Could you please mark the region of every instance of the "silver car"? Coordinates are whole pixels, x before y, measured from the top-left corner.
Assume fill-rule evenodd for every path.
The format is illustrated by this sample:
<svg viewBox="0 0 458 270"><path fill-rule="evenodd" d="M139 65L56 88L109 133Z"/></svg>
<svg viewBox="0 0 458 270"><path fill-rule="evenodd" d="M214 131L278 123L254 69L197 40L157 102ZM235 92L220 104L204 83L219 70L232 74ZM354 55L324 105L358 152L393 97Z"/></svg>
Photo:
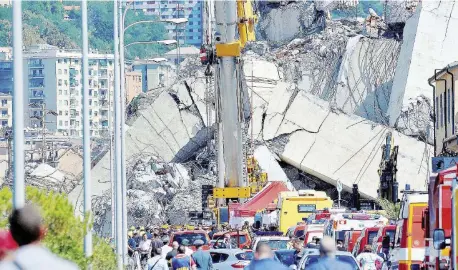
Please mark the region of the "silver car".
<svg viewBox="0 0 458 270"><path fill-rule="evenodd" d="M243 269L252 260L253 256L252 252L239 249L210 249L209 252L212 258L213 266L213 270L224 270Z"/></svg>

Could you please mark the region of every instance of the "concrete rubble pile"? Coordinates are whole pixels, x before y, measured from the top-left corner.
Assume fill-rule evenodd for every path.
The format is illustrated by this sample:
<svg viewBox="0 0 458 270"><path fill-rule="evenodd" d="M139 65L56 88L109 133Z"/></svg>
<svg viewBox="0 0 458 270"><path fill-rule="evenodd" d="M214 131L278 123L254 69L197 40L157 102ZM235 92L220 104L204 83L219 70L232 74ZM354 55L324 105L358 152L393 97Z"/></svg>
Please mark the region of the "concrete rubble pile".
<svg viewBox="0 0 458 270"><path fill-rule="evenodd" d="M375 39L366 37L363 23L355 21L342 20L336 21L329 21L325 30L302 38L296 38L286 45L278 48L264 49L265 54L259 54L258 46L252 44L253 52L259 55L261 59L265 59L274 62L284 76L284 80L296 84L298 89L315 95L331 103L334 107L347 113L355 114L373 121L386 124L388 120L386 114L390 98L392 82L400 49L400 44L398 40L383 38Z"/></svg>
<svg viewBox="0 0 458 270"><path fill-rule="evenodd" d="M214 87L205 81L202 68L197 68L196 64L191 61L187 63L194 66L193 74L182 73L188 77L168 88L141 95L136 110L132 111L127 122L126 135L126 162L128 174L128 201L129 213L137 213L129 219L133 222L148 221L163 222L167 217L167 205L174 197L176 193L188 185L190 168L187 169L180 164L194 160L200 149L207 145L207 141L212 135L214 116L213 104L207 91L207 86ZM109 165L110 154L106 154L95 166L92 170L92 189L94 202L103 197L109 198L111 187ZM150 158L173 167L176 175L185 175L185 183L170 181L179 178L167 176L159 176L144 166ZM83 195L82 197L82 181L68 196L76 205L77 213L81 214ZM190 203L187 198L183 198L183 204L194 205L201 204L200 196L191 198L198 201ZM103 208L110 209L106 204L102 201L99 205ZM163 198L167 198L167 203L159 203ZM106 212L101 220L108 220ZM100 231L107 231L105 224Z"/></svg>

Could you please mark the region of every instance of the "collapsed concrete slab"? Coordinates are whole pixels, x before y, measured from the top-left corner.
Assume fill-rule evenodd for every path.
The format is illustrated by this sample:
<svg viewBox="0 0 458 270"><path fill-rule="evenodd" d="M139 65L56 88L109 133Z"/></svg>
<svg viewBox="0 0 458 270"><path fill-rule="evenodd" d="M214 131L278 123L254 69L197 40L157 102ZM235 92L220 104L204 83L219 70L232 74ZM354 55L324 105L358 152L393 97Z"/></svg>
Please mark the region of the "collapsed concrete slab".
<svg viewBox="0 0 458 270"><path fill-rule="evenodd" d="M345 190L350 191L354 182L358 183L361 194L365 197L376 198L379 180L377 171L381 157L381 147L389 128L375 123L355 115L349 115L330 108L329 103L303 91L298 91L291 84L280 82L270 84L269 92L265 84L260 88L254 85L253 90L254 96L258 95L264 109L262 115L254 114L253 123L257 123L253 132L256 140L267 144L271 144L271 148L283 161L296 167L331 184L335 185L337 180L342 181ZM398 179L401 189L408 182L413 189L424 190L428 171L428 157L432 148L413 138L394 132L395 145L399 145L398 166ZM280 148L275 145L276 140L281 140ZM263 65L256 67L262 72ZM267 93L264 99L263 93Z"/></svg>
<svg viewBox="0 0 458 270"><path fill-rule="evenodd" d="M409 104L416 103L418 97L424 97L431 101L433 91L427 82L428 78L434 75L434 69L443 67L458 58L458 50L455 49L458 42L458 35L454 34L453 29L457 29L458 25L458 6L455 1L421 1L417 7L415 13L407 21L404 30L404 37L393 83L393 89L388 109L389 123L391 126L395 126L404 107L408 111ZM421 129L430 124L427 121Z"/></svg>
<svg viewBox="0 0 458 270"><path fill-rule="evenodd" d="M195 148L200 148L199 144L205 145L205 141L200 142L193 139L203 127L202 118L189 110L182 108L181 103L177 103L175 99L167 91L163 91L146 109L137 112L137 117L126 130L126 163L128 170L133 167L136 162L143 157L154 156L165 162L169 162L176 158L178 153L182 155L193 155L192 149L191 145L199 145ZM110 157L107 153L96 165L92 170L92 192L94 197L101 196L111 189L110 174ZM82 182L69 194L69 198L81 211L81 203L83 199L82 188ZM190 151L182 150L186 145Z"/></svg>

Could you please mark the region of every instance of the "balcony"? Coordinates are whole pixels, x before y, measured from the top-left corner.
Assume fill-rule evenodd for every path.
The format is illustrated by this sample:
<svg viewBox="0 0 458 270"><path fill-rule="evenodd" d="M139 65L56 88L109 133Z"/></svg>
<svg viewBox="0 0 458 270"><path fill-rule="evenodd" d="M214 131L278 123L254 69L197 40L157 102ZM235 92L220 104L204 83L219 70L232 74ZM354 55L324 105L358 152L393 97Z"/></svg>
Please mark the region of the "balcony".
<svg viewBox="0 0 458 270"><path fill-rule="evenodd" d="M43 73L35 73L33 74L29 74L29 79L43 79L45 77Z"/></svg>
<svg viewBox="0 0 458 270"><path fill-rule="evenodd" d="M44 88L44 85L29 85L29 89L42 90L44 90L45 86Z"/></svg>
<svg viewBox="0 0 458 270"><path fill-rule="evenodd" d="M28 65L29 68L44 68L44 66L42 62L29 62Z"/></svg>

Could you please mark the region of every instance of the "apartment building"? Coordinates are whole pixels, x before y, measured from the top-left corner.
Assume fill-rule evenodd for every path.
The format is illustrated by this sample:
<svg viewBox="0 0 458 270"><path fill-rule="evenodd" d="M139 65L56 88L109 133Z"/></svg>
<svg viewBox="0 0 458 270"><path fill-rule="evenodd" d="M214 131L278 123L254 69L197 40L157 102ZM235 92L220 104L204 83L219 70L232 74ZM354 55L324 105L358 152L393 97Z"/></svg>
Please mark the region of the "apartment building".
<svg viewBox="0 0 458 270"><path fill-rule="evenodd" d="M453 62L442 69L437 71L434 76L429 79L429 83L434 86L434 121L435 119L434 128L434 146L435 156L441 156L450 152L458 153L458 130L457 126L458 114L458 106L455 105L455 101L457 100L456 95L455 86L458 79L458 62Z"/></svg>
<svg viewBox="0 0 458 270"><path fill-rule="evenodd" d="M142 91L142 73L137 71L132 71L124 73L126 77L125 81L125 84L126 102L128 104L138 95L143 92Z"/></svg>
<svg viewBox="0 0 458 270"><path fill-rule="evenodd" d="M133 66L133 70L140 73L142 78L142 91L145 92L149 91L153 91L162 87L166 87L171 85L173 78L175 74L174 69L168 61L164 58L152 58L154 59L142 60L138 60L134 61Z"/></svg>
<svg viewBox="0 0 458 270"><path fill-rule="evenodd" d="M46 109L46 127L49 132L57 132L64 135L73 136L82 136L82 105L83 99L82 90L82 54L78 51L64 51L54 46L40 44L29 47L24 53L24 89L26 96L24 105L29 109L25 125L31 127L38 127L42 125L40 118L43 114L43 102ZM113 110L113 54L106 54L91 52L89 56L89 107L90 123L91 127L90 134L95 137L107 136L110 122L109 115L112 120Z"/></svg>
<svg viewBox="0 0 458 270"><path fill-rule="evenodd" d="M158 0L154 1L134 1L133 6L134 9L142 9L146 14L159 16L157 17L162 20L182 18L188 19L188 23L181 25L177 25L170 23L166 23L165 26L169 39L178 39L180 44L186 44L200 47L203 42L203 0Z"/></svg>

